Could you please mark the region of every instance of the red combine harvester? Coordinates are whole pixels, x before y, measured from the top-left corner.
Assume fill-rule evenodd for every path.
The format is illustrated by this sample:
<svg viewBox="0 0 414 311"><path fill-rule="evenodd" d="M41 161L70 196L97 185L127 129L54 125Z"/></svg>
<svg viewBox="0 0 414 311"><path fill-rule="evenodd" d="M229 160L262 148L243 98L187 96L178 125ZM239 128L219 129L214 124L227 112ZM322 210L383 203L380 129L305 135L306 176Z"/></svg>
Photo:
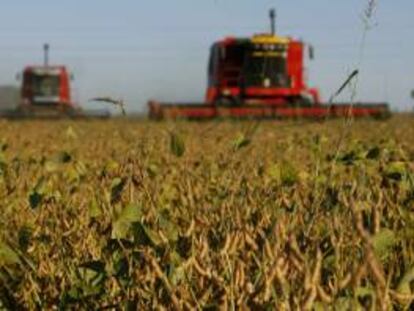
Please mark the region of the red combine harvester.
<svg viewBox="0 0 414 311"><path fill-rule="evenodd" d="M275 13L273 9L270 14L272 30L270 34L255 35L250 38L227 38L214 44L211 49L208 71L208 86L205 103L188 103L188 104L149 102L149 117L155 119L204 119L225 117L244 118L315 118L344 117L348 116L359 117L387 117L390 113L387 103L357 103L321 104L318 90L307 86L304 76L305 43L288 37L282 37L275 34ZM340 90L344 88L358 72L356 70ZM314 49L310 48L311 59Z"/></svg>
<svg viewBox="0 0 414 311"><path fill-rule="evenodd" d="M46 43L44 47L45 55L45 61L43 66L29 66L25 68L21 77L18 78L22 80L21 89L21 101L16 110L0 111L0 117L13 118L70 118L107 118L110 116L108 111L104 110L83 110L72 102L70 83L72 78L65 66L53 66L49 65L49 47Z"/></svg>

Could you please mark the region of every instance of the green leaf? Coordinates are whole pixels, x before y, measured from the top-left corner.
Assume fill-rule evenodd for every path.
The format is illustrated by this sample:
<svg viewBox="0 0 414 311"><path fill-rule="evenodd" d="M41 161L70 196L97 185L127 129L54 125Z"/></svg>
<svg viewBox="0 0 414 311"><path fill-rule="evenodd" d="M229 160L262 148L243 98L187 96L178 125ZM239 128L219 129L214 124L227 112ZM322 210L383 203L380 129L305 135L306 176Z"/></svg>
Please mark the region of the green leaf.
<svg viewBox="0 0 414 311"><path fill-rule="evenodd" d="M315 302L313 306L312 311L324 311L329 310L329 309L326 303L320 302Z"/></svg>
<svg viewBox="0 0 414 311"><path fill-rule="evenodd" d="M108 161L104 167L104 172L109 173L114 173L119 170L120 166L120 164L112 159Z"/></svg>
<svg viewBox="0 0 414 311"><path fill-rule="evenodd" d="M251 139L247 138L244 134L240 133L235 140L234 140L232 144L235 151L239 150L247 146L251 143Z"/></svg>
<svg viewBox="0 0 414 311"><path fill-rule="evenodd" d="M358 287L355 291L355 298L356 298L359 305L365 309L363 310L371 310L375 303L376 296L375 294L375 290L372 289L368 287Z"/></svg>
<svg viewBox="0 0 414 311"><path fill-rule="evenodd" d="M148 165L147 170L149 176L153 178L154 177L158 174L159 170L159 168L157 164L153 163L152 163Z"/></svg>
<svg viewBox="0 0 414 311"><path fill-rule="evenodd" d="M186 275L185 270L183 266L179 266L177 267L173 267L171 272L169 276L171 283L173 286L177 286L178 284L184 280Z"/></svg>
<svg viewBox="0 0 414 311"><path fill-rule="evenodd" d="M134 240L137 245L149 246L154 247L161 244L161 241L157 233L139 222L132 224L132 229L134 236Z"/></svg>
<svg viewBox="0 0 414 311"><path fill-rule="evenodd" d="M103 262L99 261L90 261L79 266L78 271L81 272L82 279L83 281L93 285L97 285L101 283L106 273L105 270L105 265Z"/></svg>
<svg viewBox="0 0 414 311"><path fill-rule="evenodd" d="M142 216L142 211L140 206L131 204L125 207L120 214L116 220L113 224L112 233L112 239L126 239L131 229L133 224L139 222Z"/></svg>
<svg viewBox="0 0 414 311"><path fill-rule="evenodd" d="M184 155L185 151L185 144L183 139L176 133L171 132L170 135L170 149L173 154L178 157L182 157Z"/></svg>
<svg viewBox="0 0 414 311"><path fill-rule="evenodd" d="M353 150L349 152L342 155L338 158L338 161L341 162L346 165L352 165L357 161L361 159L361 157L359 153L357 151Z"/></svg>
<svg viewBox="0 0 414 311"><path fill-rule="evenodd" d="M379 158L381 155L381 149L378 147L374 147L370 149L367 154L366 157L368 159L374 160L379 159Z"/></svg>
<svg viewBox="0 0 414 311"><path fill-rule="evenodd" d="M394 232L388 229L383 229L373 237L373 243L374 251L376 255L382 262L386 262L389 257L392 253L392 248L396 245L397 241L396 236Z"/></svg>
<svg viewBox="0 0 414 311"><path fill-rule="evenodd" d="M7 165L3 159L1 159L1 154L0 157L0 176L2 176L6 175L7 171Z"/></svg>
<svg viewBox="0 0 414 311"><path fill-rule="evenodd" d="M267 175L273 180L279 183L280 183L281 179L281 169L279 164L273 164L267 171Z"/></svg>
<svg viewBox="0 0 414 311"><path fill-rule="evenodd" d="M282 185L288 186L292 186L299 180L298 173L295 167L289 163L288 162L284 162L281 167L281 181Z"/></svg>
<svg viewBox="0 0 414 311"><path fill-rule="evenodd" d="M72 282L73 287L71 289L68 293L71 299L73 299L76 301L81 300L88 297L96 297L103 293L104 289L104 284L106 277L105 264L100 261L92 261L81 265L77 268L75 274L75 278Z"/></svg>
<svg viewBox="0 0 414 311"><path fill-rule="evenodd" d="M398 293L404 295L413 295L414 293L414 266L407 270L406 272L403 276L398 285L397 290Z"/></svg>
<svg viewBox="0 0 414 311"><path fill-rule="evenodd" d="M175 251L171 251L169 254L169 263L167 273L168 277L171 282L171 284L175 286L177 285L184 280L185 280L186 274L185 268L183 266L183 261L180 255Z"/></svg>
<svg viewBox="0 0 414 311"><path fill-rule="evenodd" d="M41 203L43 199L43 194L40 193L35 190L29 194L29 202L30 206L32 209L36 209Z"/></svg>
<svg viewBox="0 0 414 311"><path fill-rule="evenodd" d="M58 163L64 163L62 164L68 163L72 161L72 156L66 151L62 151L57 154L56 159Z"/></svg>
<svg viewBox="0 0 414 311"><path fill-rule="evenodd" d="M31 227L27 226L23 226L19 231L18 236L19 246L21 250L25 252L28 248L31 242L33 233L33 229Z"/></svg>
<svg viewBox="0 0 414 311"><path fill-rule="evenodd" d="M111 205L120 201L122 192L126 184L126 179L124 178L116 178L112 181L111 186Z"/></svg>
<svg viewBox="0 0 414 311"><path fill-rule="evenodd" d="M178 240L179 232L177 225L170 220L169 217L165 216L166 215L161 215L159 220L159 224L161 229L168 239L170 241L176 241Z"/></svg>
<svg viewBox="0 0 414 311"><path fill-rule="evenodd" d="M393 162L387 166L385 170L385 177L392 180L397 181L401 181L407 174L407 170L406 166L404 162Z"/></svg>
<svg viewBox="0 0 414 311"><path fill-rule="evenodd" d="M123 209L118 219L119 220L126 222L139 222L142 216L142 207L139 205L134 204L130 204Z"/></svg>
<svg viewBox="0 0 414 311"><path fill-rule="evenodd" d="M333 310L338 311L346 311L355 310L355 306L352 298L344 297L339 297L334 303Z"/></svg>
<svg viewBox="0 0 414 311"><path fill-rule="evenodd" d="M121 221L117 221L113 223L112 230L112 238L115 239L126 239L132 227L132 223L128 222Z"/></svg>
<svg viewBox="0 0 414 311"><path fill-rule="evenodd" d="M0 144L0 150L1 152L5 152L7 150L9 146L5 141L1 141Z"/></svg>
<svg viewBox="0 0 414 311"><path fill-rule="evenodd" d="M36 184L29 194L28 198L30 206L32 209L36 209L42 202L48 190L47 188L46 181L45 177L42 176L37 182Z"/></svg>
<svg viewBox="0 0 414 311"><path fill-rule="evenodd" d="M89 216L92 218L97 218L101 216L102 215L102 211L99 206L97 201L96 198L93 198L90 203L89 206Z"/></svg>
<svg viewBox="0 0 414 311"><path fill-rule="evenodd" d="M46 172L51 173L55 172L57 171L59 167L57 163L54 161L47 160L49 161L45 161L44 166L44 167L46 171Z"/></svg>
<svg viewBox="0 0 414 311"><path fill-rule="evenodd" d="M3 242L0 242L0 267L6 266L9 265L19 264L20 262L19 256L17 254L13 249Z"/></svg>

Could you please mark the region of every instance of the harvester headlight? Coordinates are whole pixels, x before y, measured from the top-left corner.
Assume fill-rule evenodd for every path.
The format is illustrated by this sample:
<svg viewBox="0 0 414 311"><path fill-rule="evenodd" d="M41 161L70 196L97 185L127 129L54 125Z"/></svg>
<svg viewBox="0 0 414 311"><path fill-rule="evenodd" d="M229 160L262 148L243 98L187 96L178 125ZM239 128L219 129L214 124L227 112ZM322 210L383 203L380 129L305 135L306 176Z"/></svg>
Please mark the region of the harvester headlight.
<svg viewBox="0 0 414 311"><path fill-rule="evenodd" d="M222 95L226 96L230 96L231 95L231 91L228 89L223 89L222 91Z"/></svg>

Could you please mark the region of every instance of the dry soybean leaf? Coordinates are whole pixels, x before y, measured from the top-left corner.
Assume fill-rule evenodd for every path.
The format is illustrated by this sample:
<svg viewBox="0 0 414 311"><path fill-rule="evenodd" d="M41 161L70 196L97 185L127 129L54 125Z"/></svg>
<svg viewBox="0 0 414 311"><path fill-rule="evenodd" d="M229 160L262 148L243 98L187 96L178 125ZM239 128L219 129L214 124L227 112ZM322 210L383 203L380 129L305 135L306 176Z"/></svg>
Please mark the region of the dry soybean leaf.
<svg viewBox="0 0 414 311"><path fill-rule="evenodd" d="M184 141L181 136L180 136L176 133L170 132L170 149L171 151L175 156L180 157L184 155L185 151L185 145Z"/></svg>

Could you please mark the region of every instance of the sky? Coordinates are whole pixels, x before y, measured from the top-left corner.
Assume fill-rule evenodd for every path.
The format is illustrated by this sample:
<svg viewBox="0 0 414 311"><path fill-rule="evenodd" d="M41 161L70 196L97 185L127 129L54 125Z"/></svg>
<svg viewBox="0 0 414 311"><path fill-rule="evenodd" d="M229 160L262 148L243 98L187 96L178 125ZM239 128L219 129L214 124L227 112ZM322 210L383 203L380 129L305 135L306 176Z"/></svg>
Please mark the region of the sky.
<svg viewBox="0 0 414 311"><path fill-rule="evenodd" d="M99 104L88 103L88 99L99 96L108 96L125 99L129 111L145 111L148 98L164 101L203 101L206 85L206 72L209 48L213 42L229 35L242 37L269 31L268 10L274 6L278 13L277 28L279 34L299 38L314 46L316 59L307 63L307 74L309 85L318 87L325 101L339 87L353 69L360 68L360 74L357 92L357 101L388 101L394 110L411 110L414 103L409 94L414 87L414 18L414 0L377 0L377 7L367 32L362 18L369 0L152 0L148 1L138 0L3 0L0 12L0 85L19 85L15 78L25 65L43 63L42 45L46 42L51 45L51 62L55 64L66 64L74 76L73 93L74 99L87 109ZM348 90L338 100L349 100L351 95Z"/></svg>

